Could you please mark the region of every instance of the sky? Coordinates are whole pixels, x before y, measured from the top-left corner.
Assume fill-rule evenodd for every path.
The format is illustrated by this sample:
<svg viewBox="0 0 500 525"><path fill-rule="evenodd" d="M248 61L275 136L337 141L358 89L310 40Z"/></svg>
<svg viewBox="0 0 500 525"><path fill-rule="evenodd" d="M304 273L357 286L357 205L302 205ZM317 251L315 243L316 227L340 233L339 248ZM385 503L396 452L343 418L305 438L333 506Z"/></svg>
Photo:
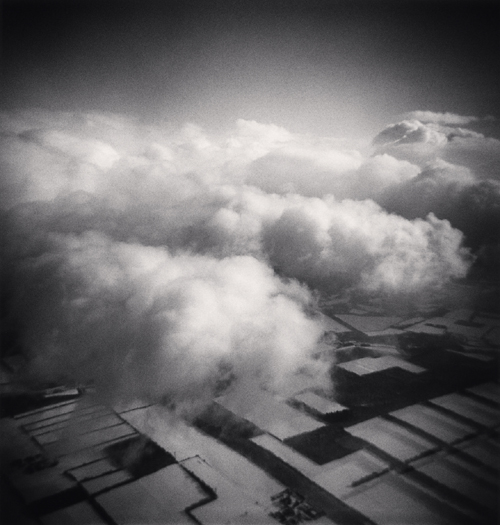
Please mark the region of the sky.
<svg viewBox="0 0 500 525"><path fill-rule="evenodd" d="M322 0L245 1L233 0L184 1L42 0L3 1L2 44L3 108L39 107L62 110L98 110L135 115L149 121L194 122L215 131L228 129L238 118L276 124L296 132L355 138L373 134L400 114L419 109L482 116L494 114L499 106L498 25L499 19L497 2L408 0L387 2L375 0L332 1Z"/></svg>
<svg viewBox="0 0 500 525"><path fill-rule="evenodd" d="M1 334L7 353L20 348L27 358L26 381L94 383L103 396L164 401L191 414L219 393L222 385L250 404L258 387L278 392L299 369L330 389L328 366L314 357L325 326L317 311L318 294L341 294L380 300L399 315L418 313L418 305L456 280L497 281L500 264L500 158L497 48L498 4L477 2L372 1L200 2L36 1L19 0L2 3L2 61L0 119Z"/></svg>

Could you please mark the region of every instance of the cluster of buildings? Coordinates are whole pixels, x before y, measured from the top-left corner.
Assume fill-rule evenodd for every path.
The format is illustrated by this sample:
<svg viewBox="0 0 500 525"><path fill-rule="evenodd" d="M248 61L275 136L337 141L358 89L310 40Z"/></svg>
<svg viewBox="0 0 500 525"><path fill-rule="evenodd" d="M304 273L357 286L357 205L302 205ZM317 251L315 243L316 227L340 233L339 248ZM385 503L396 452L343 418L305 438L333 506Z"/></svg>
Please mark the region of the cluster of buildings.
<svg viewBox="0 0 500 525"><path fill-rule="evenodd" d="M322 517L322 513L314 509L305 501L303 496L294 492L289 489L287 489L271 497L271 499L277 508L269 514L283 525L295 525L310 521L314 521L317 523L318 519Z"/></svg>

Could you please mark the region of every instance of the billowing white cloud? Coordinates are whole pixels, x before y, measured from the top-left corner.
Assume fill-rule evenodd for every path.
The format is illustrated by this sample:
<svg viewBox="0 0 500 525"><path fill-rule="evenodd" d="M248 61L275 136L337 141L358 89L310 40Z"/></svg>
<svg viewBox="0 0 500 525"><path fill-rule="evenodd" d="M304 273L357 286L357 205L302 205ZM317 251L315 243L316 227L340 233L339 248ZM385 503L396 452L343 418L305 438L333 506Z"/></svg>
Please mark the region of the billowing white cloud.
<svg viewBox="0 0 500 525"><path fill-rule="evenodd" d="M247 183L255 185L267 191L282 193L297 193L307 196L319 196L329 193L333 193L345 186L345 175L354 171L359 168L362 162L362 156L357 151L341 151L307 148L296 148L283 148L256 159L249 168L249 174L247 178Z"/></svg>
<svg viewBox="0 0 500 525"><path fill-rule="evenodd" d="M33 353L32 371L42 378L53 379L95 380L101 392L116 398L137 396L174 403L209 399L229 373L238 384L238 378L248 376L261 383L276 387L298 368L307 364L321 331L319 323L305 315L303 309L311 299L307 290L293 281L286 284L276 277L268 266L251 257L231 257L222 259L186 254L172 255L164 248L117 242L99 233L87 232L81 235L50 235L44 240L44 255L24 258L17 270L14 310L22 326L23 342Z"/></svg>
<svg viewBox="0 0 500 525"><path fill-rule="evenodd" d="M386 293L408 293L417 292L437 284L448 276L464 276L467 269L467 258L465 252L460 253L461 234L449 225L430 216L426 221L418 220L411 222L395 215L389 215L371 201L356 201L346 200L340 203L330 200L303 201L287 208L277 221L269 225L264 234L265 247L271 261L287 275L294 275L322 289L334 289L346 284L364 290Z"/></svg>
<svg viewBox="0 0 500 525"><path fill-rule="evenodd" d="M461 244L463 235L446 221L417 213L414 220L390 214L370 199L395 203L398 188L421 184L421 167L383 151L372 157L329 140L296 135L276 126L240 120L232 134L216 138L192 123L178 130L145 126L121 116L50 113L3 115L1 224L9 313L33 359L33 367L46 377L65 374L81 381L92 377L111 391L140 395L154 399L164 398L176 403L209 398L229 374L235 383L253 378L275 386L299 367L311 364L311 353L322 328L306 312L312 296L305 286L334 290L344 287L392 296L417 294L467 272L471 258ZM412 122L387 131L384 136L392 145L406 135L406 145L448 143L447 134ZM447 165L441 164L438 187L446 177ZM469 184L469 171L463 170L460 187Z"/></svg>
<svg viewBox="0 0 500 525"><path fill-rule="evenodd" d="M311 197L322 197L329 194L334 195L337 199L350 198L360 199L373 197L388 187L416 176L420 168L407 161L397 159L386 154L366 158L357 150L335 149L322 144L304 144L300 147L294 144L276 150L256 159L247 166L245 181L266 191L281 194L298 194Z"/></svg>

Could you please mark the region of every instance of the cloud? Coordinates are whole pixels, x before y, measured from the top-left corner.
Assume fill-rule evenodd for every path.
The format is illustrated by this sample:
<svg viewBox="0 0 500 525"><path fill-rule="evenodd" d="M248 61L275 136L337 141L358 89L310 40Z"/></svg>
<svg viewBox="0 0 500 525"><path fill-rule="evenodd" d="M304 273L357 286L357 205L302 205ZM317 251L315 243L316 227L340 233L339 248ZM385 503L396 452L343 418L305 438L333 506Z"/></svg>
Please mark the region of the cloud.
<svg viewBox="0 0 500 525"><path fill-rule="evenodd" d="M254 160L247 167L244 179L247 184L256 186L266 191L284 195L294 193L310 197L320 197L331 194L338 199L349 198L359 199L372 198L387 187L416 176L420 169L409 162L399 160L386 154L365 158L359 151L333 148L328 144L318 144L303 144L299 147L295 144L284 146Z"/></svg>
<svg viewBox="0 0 500 525"><path fill-rule="evenodd" d="M441 131L439 127L431 125L427 125L417 120L405 120L396 124L391 124L379 133L373 140L373 145L388 146L392 146L423 143L435 146L441 146L447 143L446 135Z"/></svg>
<svg viewBox="0 0 500 525"><path fill-rule="evenodd" d="M496 181L483 181L471 183L462 183L465 181L449 180L440 180L439 176L429 172L429 178L401 188L397 195L391 195L392 200L387 203L388 208L403 215L420 216L432 207L436 214L448 220L465 234L468 245L476 249L485 244L496 243L500 242L500 183ZM411 205L407 204L411 199Z"/></svg>
<svg viewBox="0 0 500 525"><path fill-rule="evenodd" d="M284 283L264 264L251 257L235 257L222 259L184 254L173 255L163 248L113 241L100 233L86 232L82 236L51 234L43 242L43 251L37 246L37 255L30 253L17 268L13 307L23 335L23 344L32 351L32 372L47 380L95 380L101 392L118 399L129 396L175 403L210 399L223 377L221 370L234 375L236 381L247 376L274 387L307 362L321 331L320 324L303 313L311 298L308 291L293 281Z"/></svg>
<svg viewBox="0 0 500 525"><path fill-rule="evenodd" d="M463 189L474 184L476 179L469 169L451 164L439 159L433 163L430 163L415 177L388 190L380 199L385 208L404 217L412 219L419 217L425 217L428 213L435 212L441 217L445 217L449 214L446 211L454 202Z"/></svg>
<svg viewBox="0 0 500 525"><path fill-rule="evenodd" d="M498 246L500 242L500 182L496 180L478 180L469 169L439 160L426 166L418 176L399 185L390 188L379 197L378 202L387 210L409 219L422 218L432 212L440 218L450 221L451 225L463 232L466 243L479 256L475 266L483 268L488 271L480 276L484 278L496 278L498 265ZM473 273L480 275L477 269Z"/></svg>
<svg viewBox="0 0 500 525"><path fill-rule="evenodd" d="M287 275L293 275L302 279L319 289L335 290L347 286L355 286L359 289L371 292L394 294L419 292L436 285L451 276L464 276L468 267L466 251L461 249L461 234L450 227L449 223L437 220L432 214L427 220L408 221L400 217L388 214L371 201L356 201L346 200L340 203L331 200L302 201L287 208L277 221L269 225L264 234L265 247L272 263Z"/></svg>
<svg viewBox="0 0 500 525"><path fill-rule="evenodd" d="M469 167L473 170L477 178L484 180L490 179L495 180L500 180L500 174L498 168L500 164L500 140L480 135L473 135L465 136L456 134L449 142L443 153L443 159L453 163Z"/></svg>
<svg viewBox="0 0 500 525"><path fill-rule="evenodd" d="M404 114L403 119L417 120L424 123L437 123L447 125L465 125L483 120L489 120L487 121L495 120L493 116L488 116L482 119L475 116L464 116L448 112L443 113L428 111L419 111L417 110Z"/></svg>
<svg viewBox="0 0 500 525"><path fill-rule="evenodd" d="M498 166L500 162L500 141L469 129L453 126L451 121L446 125L440 123L437 119L424 122L417 120L404 120L398 123L389 125L373 139L373 145L377 154L385 153L401 160L405 160L422 167L429 163L441 159L450 163L462 165L472 170L477 178L484 179L499 179Z"/></svg>
<svg viewBox="0 0 500 525"><path fill-rule="evenodd" d="M332 140L294 134L277 126L240 120L228 136L212 136L194 123L177 130L148 126L121 115L34 113L3 114L1 202L2 250L4 254L3 280L10 324L15 327L39 377L66 377L84 381L92 377L106 394L138 396L180 404L209 400L225 380L242 387L263 382L274 388L301 367L315 367L311 357L322 327L310 316L311 288L334 291L349 287L364 293L395 297L418 294L466 273L472 259L462 244L462 233L431 213L408 218L387 212L372 199L395 206L399 198L396 189L426 186L418 165L383 152L370 157ZM470 187L469 170L459 175L444 165L431 177L440 186ZM384 134L393 143L401 133L412 136L409 145L432 133L423 125L405 125Z"/></svg>
<svg viewBox="0 0 500 525"><path fill-rule="evenodd" d="M500 141L457 125L478 122L479 118L428 112L413 112L407 116L420 119L392 124L380 132L373 141L376 153L384 152L399 159L404 159L420 166L421 170L417 176L387 188L373 198L387 210L409 219L422 218L432 211L439 218L450 220L452 226L464 232L467 245L480 255L476 267L493 268L496 262L483 260L499 252L495 247L500 241L499 189Z"/></svg>
<svg viewBox="0 0 500 525"><path fill-rule="evenodd" d="M34 129L20 134L19 137L28 141L39 145L47 150L62 154L72 160L80 163L93 165L101 169L109 169L119 158L119 156L113 147L98 140L94 140L78 138L62 132L51 130L38 130Z"/></svg>
<svg viewBox="0 0 500 525"><path fill-rule="evenodd" d="M355 151L340 151L316 148L296 148L283 148L256 159L249 168L249 174L246 180L249 184L255 185L267 191L282 193L297 193L307 196L320 196L326 193L333 193L345 186L344 178L345 174L356 170L362 163L361 155Z"/></svg>

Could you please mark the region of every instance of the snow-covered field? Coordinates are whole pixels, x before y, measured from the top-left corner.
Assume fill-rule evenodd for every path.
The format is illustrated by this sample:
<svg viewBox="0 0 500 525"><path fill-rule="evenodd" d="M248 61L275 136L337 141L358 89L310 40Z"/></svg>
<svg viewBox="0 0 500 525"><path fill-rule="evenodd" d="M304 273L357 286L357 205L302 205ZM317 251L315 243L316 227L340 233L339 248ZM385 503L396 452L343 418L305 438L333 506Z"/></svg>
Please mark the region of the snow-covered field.
<svg viewBox="0 0 500 525"><path fill-rule="evenodd" d="M352 372L360 376L396 367L406 370L412 373L420 373L425 372L424 368L412 364L402 359L395 356L383 356L379 357L366 357L338 364L337 366L344 369Z"/></svg>
<svg viewBox="0 0 500 525"><path fill-rule="evenodd" d="M391 415L416 427L448 443L452 443L474 433L475 429L468 425L429 407L417 404L392 412Z"/></svg>
<svg viewBox="0 0 500 525"><path fill-rule="evenodd" d="M496 438L489 436L482 436L470 441L465 441L458 445L457 447L467 454L473 457L485 465L494 466L498 470L500 467L499 463L500 453L500 444Z"/></svg>
<svg viewBox="0 0 500 525"><path fill-rule="evenodd" d="M403 329L419 323L420 323L426 319L422 317L415 317L408 319L404 319L398 323L394 323L393 327Z"/></svg>
<svg viewBox="0 0 500 525"><path fill-rule="evenodd" d="M439 456L431 458L424 458L414 465L417 471L425 474L438 482L483 506L491 511L496 511L497 503L497 490L495 486L495 479L490 480L490 484L477 481L480 480L485 481L487 472L482 470L478 472L474 466L452 455L448 455L445 457Z"/></svg>
<svg viewBox="0 0 500 525"><path fill-rule="evenodd" d="M75 409L77 404L76 400L53 405L49 408L43 408L27 412L15 417L19 424L26 425L34 423L48 422L49 423L55 422L55 418L62 417L67 420Z"/></svg>
<svg viewBox="0 0 500 525"><path fill-rule="evenodd" d="M260 502L269 501L269 495L284 489L282 485L252 463L223 444L177 418L173 419L171 414L166 410L158 406L137 410L121 415L136 428L173 455L179 461L198 455L215 468L235 485L251 495L251 497Z"/></svg>
<svg viewBox="0 0 500 525"><path fill-rule="evenodd" d="M404 428L391 422L378 417L363 422L347 428L346 429L349 433L370 443L391 456L401 461L408 461L424 452L434 449L435 445L424 438L410 432Z"/></svg>
<svg viewBox="0 0 500 525"><path fill-rule="evenodd" d="M474 323L482 326L469 326L457 323L457 320L444 317L438 317L425 320L424 324L430 326L445 327L447 332L459 335L462 335L469 339L478 339L485 335L493 327L488 324L479 323L475 318Z"/></svg>
<svg viewBox="0 0 500 525"><path fill-rule="evenodd" d="M70 470L67 472L78 481L82 481L90 478L94 478L113 471L118 470L105 458Z"/></svg>
<svg viewBox="0 0 500 525"><path fill-rule="evenodd" d="M377 331L368 331L364 332L368 337L385 336L397 336L404 332L400 329L398 328L390 327L385 329Z"/></svg>
<svg viewBox="0 0 500 525"><path fill-rule="evenodd" d="M97 501L118 525L127 524L142 524L140 525L163 523L179 524L184 523L193 523L183 509L205 498L206 494L195 480L176 463L133 482L114 489L96 497Z"/></svg>
<svg viewBox="0 0 500 525"><path fill-rule="evenodd" d="M468 389L466 390L468 391L485 398L496 403L500 403L500 387L497 383L489 382L488 383L484 383Z"/></svg>
<svg viewBox="0 0 500 525"><path fill-rule="evenodd" d="M328 316L318 312L317 315L321 321L323 325L325 332L332 332L339 333L348 332L350 328L348 328L337 321Z"/></svg>
<svg viewBox="0 0 500 525"><path fill-rule="evenodd" d="M455 393L431 399L430 401L435 404L451 411L459 415L467 418L475 422L488 427L497 427L500 423L500 411L494 408L485 406L485 405L472 399L457 393Z"/></svg>
<svg viewBox="0 0 500 525"><path fill-rule="evenodd" d="M294 399L304 404L320 413L324 415L331 414L346 410L346 407L335 402L331 401L312 392L305 392L301 394L296 395Z"/></svg>
<svg viewBox="0 0 500 525"><path fill-rule="evenodd" d="M69 436L68 439L63 439L49 444L44 447L49 453L58 456L75 453L82 449L97 446L103 443L112 441L136 434L135 430L127 424L124 423L119 425L108 427L95 431L83 434Z"/></svg>
<svg viewBox="0 0 500 525"><path fill-rule="evenodd" d="M307 432L309 432L324 426L324 424L278 400L269 392L261 391L258 403L250 407L245 407L240 404L236 404L228 397L217 398L217 402L235 414L251 422L255 425L282 440Z"/></svg>
<svg viewBox="0 0 500 525"><path fill-rule="evenodd" d="M379 525L395 525L410 524L456 525L454 521L442 513L439 508L433 508L427 498L414 486L395 474L390 473L384 475L377 479L360 487L344 499L346 503L362 513Z"/></svg>
<svg viewBox="0 0 500 525"><path fill-rule="evenodd" d="M336 317L359 331L366 332L380 331L388 328L402 321L402 317L382 316L370 316L346 314L338 314Z"/></svg>
<svg viewBox="0 0 500 525"><path fill-rule="evenodd" d="M193 510L192 515L203 524L218 524L222 525L230 523L246 524L251 525L258 523L263 524L269 523L274 525L277 523L268 515L270 504L270 494L268 498L269 505L261 506L252 498L233 484L230 480L226 478L199 457L193 457L182 462L183 467L205 482L216 492L218 498Z"/></svg>
<svg viewBox="0 0 500 525"><path fill-rule="evenodd" d="M104 475L94 479L90 479L82 482L81 483L83 487L89 494L93 495L105 490L108 490L121 484L129 481L133 478L127 471L123 470L118 470L105 475Z"/></svg>
<svg viewBox="0 0 500 525"><path fill-rule="evenodd" d="M425 322L419 323L408 328L406 331L414 333L421 333L433 335L442 335L446 333L446 327L440 327L430 326Z"/></svg>
<svg viewBox="0 0 500 525"><path fill-rule="evenodd" d="M267 434L264 434L251 439L252 441L261 447L271 452L276 456L306 476L310 478L320 472L322 467L303 456L283 443L279 440L272 436Z"/></svg>
<svg viewBox="0 0 500 525"><path fill-rule="evenodd" d="M364 450L359 450L342 458L337 460L326 466L317 474L312 479L316 483L335 496L342 499L353 491L351 484L356 481L370 474L387 469L387 465L382 461L372 454Z"/></svg>

